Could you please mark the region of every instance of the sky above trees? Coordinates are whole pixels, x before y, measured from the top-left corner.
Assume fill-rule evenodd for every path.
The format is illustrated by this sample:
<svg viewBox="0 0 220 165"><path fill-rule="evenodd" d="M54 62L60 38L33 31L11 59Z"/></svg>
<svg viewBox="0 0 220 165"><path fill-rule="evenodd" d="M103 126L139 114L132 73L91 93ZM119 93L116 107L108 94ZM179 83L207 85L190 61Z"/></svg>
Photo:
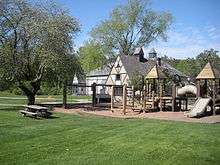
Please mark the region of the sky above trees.
<svg viewBox="0 0 220 165"><path fill-rule="evenodd" d="M154 42L147 48L144 49L146 53L153 47L158 51L159 55L167 55L176 58L180 58L193 57L197 55L205 49L213 48L220 51L220 19L218 18L220 14L219 5L220 7L220 0L186 0L182 1L174 0L152 0L152 9L159 11L170 11L174 17L174 21L171 27L168 32L168 41L164 42L160 41ZM121 4L125 4L126 0L109 0L105 1L101 0L57 0L58 3L69 10L71 14L77 18L80 22L82 26L82 31L76 38L75 45L78 49L89 37L89 33L93 27L99 23L103 20L109 17L109 14L114 7Z"/></svg>

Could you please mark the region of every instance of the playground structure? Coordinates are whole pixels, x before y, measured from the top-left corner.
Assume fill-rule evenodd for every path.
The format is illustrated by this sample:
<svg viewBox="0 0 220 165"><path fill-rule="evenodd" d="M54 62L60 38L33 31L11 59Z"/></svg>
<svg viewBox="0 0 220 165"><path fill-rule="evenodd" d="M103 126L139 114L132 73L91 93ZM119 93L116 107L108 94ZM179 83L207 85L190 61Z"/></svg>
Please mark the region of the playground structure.
<svg viewBox="0 0 220 165"><path fill-rule="evenodd" d="M220 72L214 68L209 62L198 75L196 78L196 85L185 83L185 85L182 85L169 78L164 72L157 64L146 74L145 79L145 83L142 89L138 91L135 91L133 86L129 86L126 84L120 85L93 84L90 86L85 86L92 89L92 107L108 106L110 110L114 113L115 110L121 110L122 114L126 114L128 109L135 111L142 112L172 111L185 111L186 117L200 117L206 115L208 109L213 115L217 115L217 110L219 110L220 104L219 92L220 82ZM102 93L102 94L97 93L97 87L101 87L110 89L110 93L106 94ZM120 100L117 94L116 98L115 88L119 88L122 90ZM108 100L111 104L100 103L103 98ZM188 108L191 106L191 109Z"/></svg>
<svg viewBox="0 0 220 165"><path fill-rule="evenodd" d="M132 107L133 110L138 110L147 112L160 111L166 111L170 109L170 106L173 112L182 110L187 111L186 114L189 117L199 117L204 115L207 110L213 112L213 115L216 115L217 107L219 110L220 104L219 92L220 80L220 75L219 71L214 68L209 62L198 75L196 78L196 82L197 86L191 84L187 84L181 87L178 83L173 82L167 87L166 85L169 81L167 76L165 75L160 67L156 65L148 72L145 78L146 80L146 84L140 92L140 99L139 106L134 104L134 99L135 91L132 92L132 103L130 106L127 100L127 92L134 88L130 87L128 88L126 84L123 87L122 106L122 110L123 114L126 114L126 107ZM114 94L112 91L111 100L111 109L113 112L113 103ZM191 99L194 103L189 111L189 99ZM203 83L203 86L200 85Z"/></svg>

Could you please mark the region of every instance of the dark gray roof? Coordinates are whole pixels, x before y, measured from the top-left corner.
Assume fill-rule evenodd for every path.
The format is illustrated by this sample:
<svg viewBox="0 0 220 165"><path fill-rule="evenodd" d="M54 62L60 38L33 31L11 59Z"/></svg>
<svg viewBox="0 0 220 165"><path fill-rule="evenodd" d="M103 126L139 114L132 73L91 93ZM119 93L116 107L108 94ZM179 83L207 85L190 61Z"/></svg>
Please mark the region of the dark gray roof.
<svg viewBox="0 0 220 165"><path fill-rule="evenodd" d="M104 76L108 76L111 70L108 66L104 66L106 67L101 67L96 69L92 71L85 76L89 77L93 77Z"/></svg>
<svg viewBox="0 0 220 165"><path fill-rule="evenodd" d="M155 49L153 48L152 48L149 53L157 53Z"/></svg>
<svg viewBox="0 0 220 165"><path fill-rule="evenodd" d="M140 47L139 47L135 49L134 54L135 55L144 54L143 49Z"/></svg>
<svg viewBox="0 0 220 165"><path fill-rule="evenodd" d="M120 55L123 64L128 75L130 77L134 74L138 72L144 76L157 64L157 60L150 59L146 62L140 62L138 57L136 56L130 56L122 55L121 57ZM159 67L163 70L165 70L172 76L179 75L181 77L186 77L185 75L176 69L171 66L167 63L163 61L161 61L161 66Z"/></svg>

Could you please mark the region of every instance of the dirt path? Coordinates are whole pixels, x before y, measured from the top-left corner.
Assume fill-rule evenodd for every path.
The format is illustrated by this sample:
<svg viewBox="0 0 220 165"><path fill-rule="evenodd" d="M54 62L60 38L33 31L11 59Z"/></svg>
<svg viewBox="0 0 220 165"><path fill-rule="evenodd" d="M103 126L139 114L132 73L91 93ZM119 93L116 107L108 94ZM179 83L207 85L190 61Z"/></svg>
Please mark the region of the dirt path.
<svg viewBox="0 0 220 165"><path fill-rule="evenodd" d="M158 112L144 113L134 112L131 110L127 110L127 111L126 115L123 115L121 110L117 109L114 110L114 112L109 111L111 110L102 109L98 110L88 109L88 107L77 107L73 109L71 109L55 108L55 112L67 113L69 114L88 115L95 115L108 117L127 118L143 118L156 119L174 121L192 122L195 123L220 123L220 115L212 116L208 116L200 118L189 118L185 116L184 112Z"/></svg>

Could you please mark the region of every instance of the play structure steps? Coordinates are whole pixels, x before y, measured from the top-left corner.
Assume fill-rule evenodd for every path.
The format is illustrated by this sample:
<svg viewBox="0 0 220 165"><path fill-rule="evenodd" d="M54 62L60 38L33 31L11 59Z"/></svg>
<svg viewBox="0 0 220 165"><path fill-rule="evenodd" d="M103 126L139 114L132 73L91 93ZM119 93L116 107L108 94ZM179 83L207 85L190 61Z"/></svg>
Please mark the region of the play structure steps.
<svg viewBox="0 0 220 165"><path fill-rule="evenodd" d="M192 109L187 113L187 117L198 117L204 114L209 103L210 103L211 99L212 98L198 98L198 99L195 103Z"/></svg>

